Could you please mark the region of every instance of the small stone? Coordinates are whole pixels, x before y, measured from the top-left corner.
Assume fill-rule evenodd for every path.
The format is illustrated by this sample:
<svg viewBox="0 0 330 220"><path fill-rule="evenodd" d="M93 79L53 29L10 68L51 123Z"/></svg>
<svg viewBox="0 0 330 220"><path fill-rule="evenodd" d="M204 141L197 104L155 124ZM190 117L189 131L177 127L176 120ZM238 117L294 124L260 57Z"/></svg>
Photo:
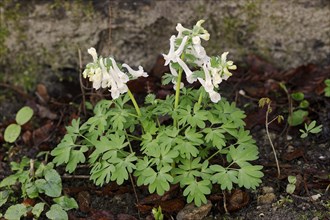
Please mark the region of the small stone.
<svg viewBox="0 0 330 220"><path fill-rule="evenodd" d="M318 199L322 196L319 194L315 194L317 195L312 195L311 197L313 201L319 200Z"/></svg>
<svg viewBox="0 0 330 220"><path fill-rule="evenodd" d="M273 193L266 193L268 194L258 196L258 205L269 204L271 204L274 200L275 202L276 197L277 196Z"/></svg>
<svg viewBox="0 0 330 220"><path fill-rule="evenodd" d="M192 203L188 204L180 211L179 212L176 217L177 220L200 220L204 218L210 211L212 207L212 203L208 200L207 204L204 204L199 207L197 207Z"/></svg>
<svg viewBox="0 0 330 220"><path fill-rule="evenodd" d="M272 187L266 186L262 188L262 192L263 194L272 193L274 192L274 189Z"/></svg>

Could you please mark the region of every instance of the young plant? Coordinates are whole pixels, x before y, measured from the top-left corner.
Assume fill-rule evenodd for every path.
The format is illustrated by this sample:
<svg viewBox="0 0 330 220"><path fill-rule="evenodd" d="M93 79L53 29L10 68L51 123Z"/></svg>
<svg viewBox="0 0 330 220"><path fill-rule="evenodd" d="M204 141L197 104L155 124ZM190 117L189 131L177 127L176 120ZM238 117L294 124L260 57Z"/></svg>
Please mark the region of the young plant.
<svg viewBox="0 0 330 220"><path fill-rule="evenodd" d="M53 162L46 164L26 158L23 158L21 163L11 162L11 169L15 173L3 179L0 183L0 207L6 204L7 202L11 204L11 200L22 200L22 202L9 206L4 215L5 219L18 220L24 216L33 216L35 220L39 218L43 211L48 210L45 214L50 219L68 219L67 211L79 207L74 199L62 195L62 182L60 176L54 168ZM47 203L44 197L48 197L53 199L54 204L51 205ZM22 198L16 198L17 190ZM17 184L20 184L20 190L17 189ZM29 198L32 202L27 202Z"/></svg>
<svg viewBox="0 0 330 220"><path fill-rule="evenodd" d="M303 93L302 92L298 92L292 93L290 94L284 83L280 83L280 87L284 90L287 95L289 104L289 109L288 124L291 126L297 126L303 123L308 115L309 113L307 109L309 107L309 103L305 98ZM294 107L293 104L294 102L298 104L298 106Z"/></svg>
<svg viewBox="0 0 330 220"><path fill-rule="evenodd" d="M21 126L28 122L32 117L33 115L33 111L30 107L26 106L25 106L18 111L16 115L16 123L10 124L5 130L4 136L4 140L9 143L14 143L17 139L19 136L21 132Z"/></svg>
<svg viewBox="0 0 330 220"><path fill-rule="evenodd" d="M153 216L155 220L163 220L164 218L164 216L162 212L161 206L157 207L159 208L153 208L152 211Z"/></svg>
<svg viewBox="0 0 330 220"><path fill-rule="evenodd" d="M289 194L293 194L294 190L295 192L296 186L296 177L294 176L288 176L288 182L289 182L286 187L286 192Z"/></svg>
<svg viewBox="0 0 330 220"><path fill-rule="evenodd" d="M143 106L139 106L126 84L130 80L141 76L148 77L141 66L138 70L133 70L126 64L119 65L112 57L106 58L99 57L93 47L87 51L93 56L93 62L87 65L82 75L92 81L94 89L107 88L111 93L113 100L101 100L94 108L94 115L84 122L79 119L72 120L71 125L67 127L67 133L59 145L50 153L54 157L53 161L57 166L64 164L67 172L74 172L78 164L87 162L91 167L90 178L97 185L103 185L113 180L120 185L129 179L133 182L133 174L139 186L143 185L148 186L149 192L162 195L170 189L170 185L178 183L183 190L183 195L187 197L187 202L193 202L198 206L207 202L206 196L211 193L212 185L217 184L223 190L231 190L235 186L255 189L261 183L262 167L251 163L258 158L258 149L249 132L244 129L244 122L245 114L232 103L222 99L218 91L220 83L231 75L230 70L237 68L232 61L227 61L227 52L219 56L209 57L201 44L202 40L208 40L210 35L202 26L203 21L199 21L192 29L185 28L179 23L176 28L179 34L171 36L169 53L163 55L165 59L165 65L169 65L170 73L165 75L163 83L174 83L175 94L167 96L165 100L158 99L152 94L147 95ZM187 89L182 81L183 73L189 84L198 81L202 86L198 89Z"/></svg>
<svg viewBox="0 0 330 220"><path fill-rule="evenodd" d="M263 108L266 104L267 106L266 115L266 119L265 124L267 136L268 138L273 151L275 160L277 166L278 176L279 179L280 175L280 168L275 148L270 136L269 129L269 124L277 120L279 124L282 120L283 122L283 116L279 115L274 118L270 121L269 120L269 115L272 111L271 104L271 100L268 98L261 98L259 101L259 107Z"/></svg>
<svg viewBox="0 0 330 220"><path fill-rule="evenodd" d="M308 133L316 134L320 133L322 130L322 125L320 125L316 126L316 122L315 120L313 121L308 125L306 123L304 124L305 130L301 129L298 130L301 132L301 136L299 137L303 138L305 138L310 134Z"/></svg>

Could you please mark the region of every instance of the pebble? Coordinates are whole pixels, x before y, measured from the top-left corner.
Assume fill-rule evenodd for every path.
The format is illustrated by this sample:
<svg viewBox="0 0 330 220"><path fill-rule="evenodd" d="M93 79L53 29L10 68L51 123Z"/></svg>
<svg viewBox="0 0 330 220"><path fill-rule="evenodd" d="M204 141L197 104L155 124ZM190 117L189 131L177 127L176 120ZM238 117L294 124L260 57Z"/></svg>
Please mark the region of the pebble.
<svg viewBox="0 0 330 220"><path fill-rule="evenodd" d="M207 216L210 211L212 207L212 204L208 199L207 204L204 204L199 207L197 207L192 203L188 204L180 211L179 212L176 217L177 220L200 220Z"/></svg>

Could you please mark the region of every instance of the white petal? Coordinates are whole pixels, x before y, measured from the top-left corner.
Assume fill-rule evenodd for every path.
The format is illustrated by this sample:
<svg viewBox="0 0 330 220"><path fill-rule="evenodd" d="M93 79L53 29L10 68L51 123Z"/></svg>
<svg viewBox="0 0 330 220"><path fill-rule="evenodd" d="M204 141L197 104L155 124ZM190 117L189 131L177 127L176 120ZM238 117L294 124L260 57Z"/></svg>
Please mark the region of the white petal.
<svg viewBox="0 0 330 220"><path fill-rule="evenodd" d="M178 23L176 27L177 32L178 30L178 35L177 36L178 38L182 37L183 32L186 31L191 31L189 29L185 28L179 23Z"/></svg>
<svg viewBox="0 0 330 220"><path fill-rule="evenodd" d="M113 68L116 74L123 83L125 83L129 81L129 79L127 75L121 71L117 65L115 60L113 58L109 58L111 59Z"/></svg>
<svg viewBox="0 0 330 220"><path fill-rule="evenodd" d="M145 72L144 71L141 65L140 67L139 65L138 70L133 70L130 66L125 63L121 66L125 67L128 71L133 77L133 78L137 78L141 76L146 77L149 75Z"/></svg>
<svg viewBox="0 0 330 220"><path fill-rule="evenodd" d="M193 83L193 82L197 80L195 79L193 79L193 75L192 71L188 68L187 64L179 58L178 57L177 61L185 73L186 75L187 80L189 83Z"/></svg>
<svg viewBox="0 0 330 220"><path fill-rule="evenodd" d="M201 43L200 37L199 36L196 36L192 37L192 43L196 45L200 45Z"/></svg>
<svg viewBox="0 0 330 220"><path fill-rule="evenodd" d="M209 92L209 94L210 98L213 103L216 103L221 100L221 97L219 93L212 90L213 91Z"/></svg>
<svg viewBox="0 0 330 220"><path fill-rule="evenodd" d="M188 36L185 36L182 40L182 41L179 47L175 52L175 54L178 56L176 57L180 57L184 49L186 43L188 39Z"/></svg>
<svg viewBox="0 0 330 220"><path fill-rule="evenodd" d="M88 49L88 53L93 57L93 61L96 62L97 62L98 56L97 57L97 53L95 49L95 48L92 47Z"/></svg>
<svg viewBox="0 0 330 220"><path fill-rule="evenodd" d="M224 65L226 62L227 56L229 52L224 52L221 56L221 60L223 63Z"/></svg>
<svg viewBox="0 0 330 220"><path fill-rule="evenodd" d="M200 27L201 27L201 25L206 21L204 20L199 20L196 24L195 26Z"/></svg>
<svg viewBox="0 0 330 220"><path fill-rule="evenodd" d="M117 99L118 98L120 94L118 89L114 88L112 88L109 90L111 93L112 100L113 99Z"/></svg>
<svg viewBox="0 0 330 220"><path fill-rule="evenodd" d="M172 67L172 64L169 65L169 66L171 74L174 76L178 76L178 74L175 68Z"/></svg>
<svg viewBox="0 0 330 220"><path fill-rule="evenodd" d="M210 35L207 31L206 33L199 35L199 37L206 41L208 41L210 37Z"/></svg>
<svg viewBox="0 0 330 220"><path fill-rule="evenodd" d="M208 68L207 69L206 64L203 65L203 70L205 75L205 79L203 87L204 87L205 91L209 92L214 90L214 87L212 83L211 76L210 76Z"/></svg>
<svg viewBox="0 0 330 220"><path fill-rule="evenodd" d="M173 59L173 58L175 55L174 51L175 47L175 42L176 38L173 34L170 39L170 49L167 55L163 54L165 61L164 67L165 66L167 66Z"/></svg>

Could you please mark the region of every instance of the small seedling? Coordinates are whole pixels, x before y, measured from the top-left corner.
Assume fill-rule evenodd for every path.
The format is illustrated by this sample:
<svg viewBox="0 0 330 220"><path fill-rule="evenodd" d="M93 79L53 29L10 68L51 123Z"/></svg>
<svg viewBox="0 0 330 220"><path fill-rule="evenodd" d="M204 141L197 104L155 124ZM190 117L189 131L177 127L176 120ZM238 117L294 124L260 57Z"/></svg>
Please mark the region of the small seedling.
<svg viewBox="0 0 330 220"><path fill-rule="evenodd" d="M292 112L292 115L289 115L288 120L289 125L294 126L296 126L302 124L307 116L308 116L308 111L306 110L309 106L309 102L308 101L304 99L304 94L301 92L291 93L291 97L295 102L299 103L298 107L294 108Z"/></svg>
<svg viewBox="0 0 330 220"><path fill-rule="evenodd" d="M316 122L315 120L313 121L308 125L306 123L304 124L305 130L301 129L299 131L301 132L301 136L299 137L303 138L305 138L310 134L308 133L316 134L320 133L322 130L322 125L320 125L316 126Z"/></svg>
<svg viewBox="0 0 330 220"><path fill-rule="evenodd" d="M10 206L6 211L4 215L5 219L18 220L29 213L33 215L34 219L38 219L43 211L48 209L46 216L50 219L61 219L65 220L68 219L67 211L79 207L74 199L62 195L62 184L61 177L53 167L54 167L53 163L44 164L44 163L26 158L23 158L21 163L11 162L11 169L15 173L3 179L0 183L0 207L10 201L21 201L20 198L16 198L15 194L17 194L17 184L20 183L20 189L18 192L23 200L28 199L35 201L35 204L24 203L24 201ZM42 197L52 199L54 203L50 206L50 204L46 203L44 199L38 199Z"/></svg>
<svg viewBox="0 0 330 220"><path fill-rule="evenodd" d="M281 196L279 197L281 197L274 205L278 207L286 206L286 204L291 203L293 203L293 200L292 199L289 195L285 197Z"/></svg>
<svg viewBox="0 0 330 220"><path fill-rule="evenodd" d="M305 98L304 94L302 92L298 92L292 93L290 94L284 83L279 83L280 87L284 90L287 95L289 104L289 109L288 124L291 126L296 126L302 124L305 120L305 119L308 115L307 107L308 108L309 107L309 103ZM294 102L298 104L298 106L293 106Z"/></svg>
<svg viewBox="0 0 330 220"><path fill-rule="evenodd" d="M293 194L294 190L295 192L296 186L296 176L288 176L288 181L289 183L287 184L286 191L288 194Z"/></svg>
<svg viewBox="0 0 330 220"><path fill-rule="evenodd" d="M8 126L5 130L4 136L4 140L9 143L14 143L17 139L19 136L21 132L21 126L28 122L32 117L33 115L33 111L30 107L26 106L25 106L18 111L16 115L16 123L14 123Z"/></svg>
<svg viewBox="0 0 330 220"><path fill-rule="evenodd" d="M162 210L160 206L159 206L157 210L157 208L153 208L152 211L153 216L155 220L162 220L164 219L164 215L162 214Z"/></svg>
<svg viewBox="0 0 330 220"><path fill-rule="evenodd" d="M282 115L279 115L274 118L270 121L269 120L269 115L272 111L271 104L271 100L268 98L261 98L259 101L259 107L263 108L266 104L267 106L266 115L266 119L265 124L267 136L269 140L271 146L274 154L276 165L277 165L278 177L280 177L280 168L275 148L270 136L269 129L269 124L277 120L280 124L284 119Z"/></svg>

